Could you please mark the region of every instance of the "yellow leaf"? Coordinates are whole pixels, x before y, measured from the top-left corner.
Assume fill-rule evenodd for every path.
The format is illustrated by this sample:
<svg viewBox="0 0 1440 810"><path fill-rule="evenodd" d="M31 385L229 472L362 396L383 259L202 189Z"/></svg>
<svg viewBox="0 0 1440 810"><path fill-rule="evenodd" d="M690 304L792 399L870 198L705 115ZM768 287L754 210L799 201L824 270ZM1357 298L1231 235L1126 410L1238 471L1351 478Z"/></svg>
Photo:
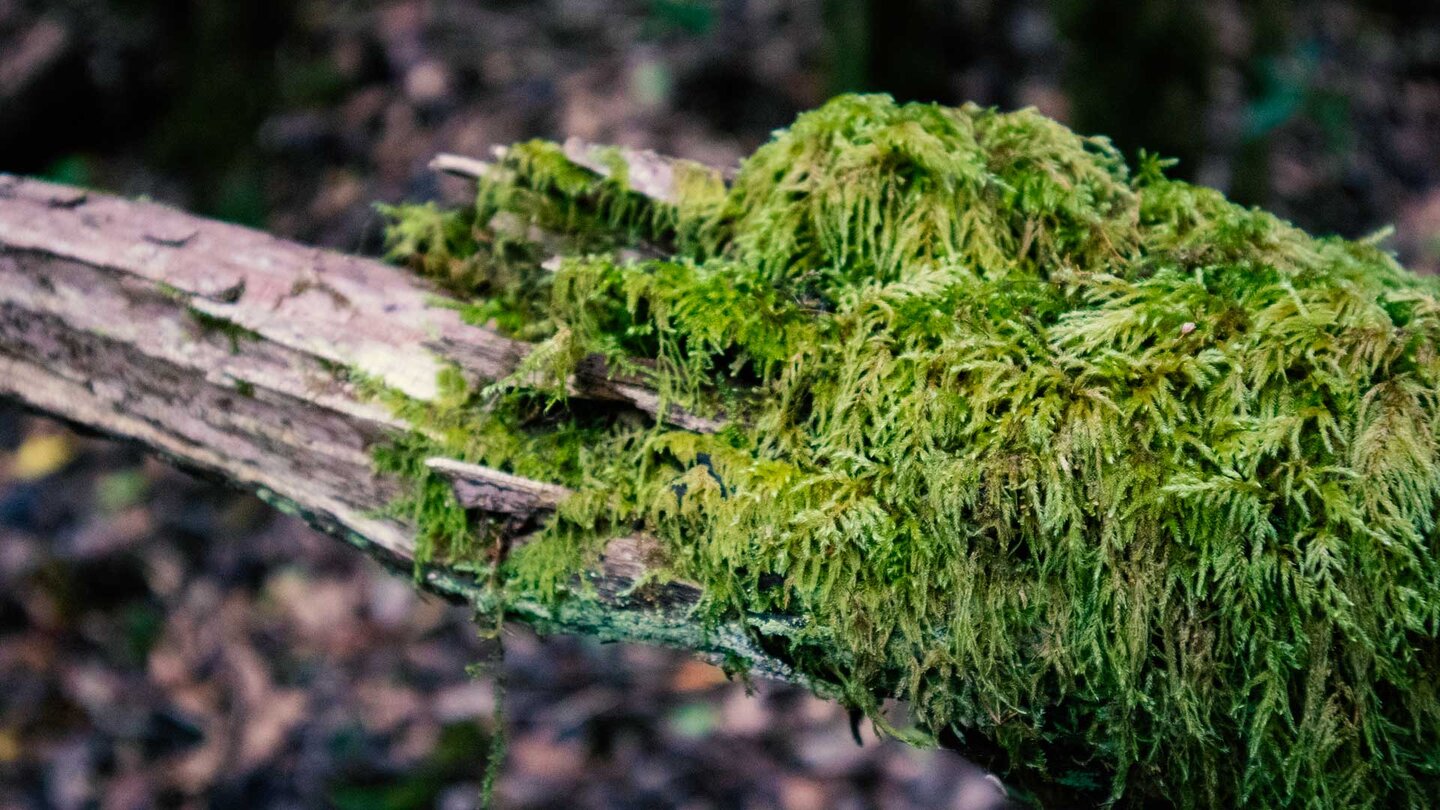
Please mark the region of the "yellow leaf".
<svg viewBox="0 0 1440 810"><path fill-rule="evenodd" d="M8 729L0 730L0 763L8 764L18 760L22 751L21 746L14 732Z"/></svg>
<svg viewBox="0 0 1440 810"><path fill-rule="evenodd" d="M76 449L70 436L62 433L32 435L23 442L13 457L10 472L15 479L22 481L32 481L45 477L58 471L74 458Z"/></svg>

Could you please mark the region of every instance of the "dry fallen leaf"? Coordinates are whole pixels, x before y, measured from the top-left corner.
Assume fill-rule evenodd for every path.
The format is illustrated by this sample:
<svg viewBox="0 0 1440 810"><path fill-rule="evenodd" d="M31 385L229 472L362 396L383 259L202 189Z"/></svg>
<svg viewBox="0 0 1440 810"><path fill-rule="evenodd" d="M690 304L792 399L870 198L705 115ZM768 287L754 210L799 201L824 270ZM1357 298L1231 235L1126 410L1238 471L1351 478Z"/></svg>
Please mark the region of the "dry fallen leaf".
<svg viewBox="0 0 1440 810"><path fill-rule="evenodd" d="M685 693L705 690L729 682L722 669L702 661L692 659L687 661L679 667L672 678L671 685L675 691Z"/></svg>
<svg viewBox="0 0 1440 810"><path fill-rule="evenodd" d="M21 481L34 481L48 476L64 468L76 456L76 448L72 437L65 433L32 434L20 445L10 462L10 475L15 479Z"/></svg>
<svg viewBox="0 0 1440 810"><path fill-rule="evenodd" d="M0 729L0 764L8 764L18 760L22 751L20 743L15 732L9 729Z"/></svg>

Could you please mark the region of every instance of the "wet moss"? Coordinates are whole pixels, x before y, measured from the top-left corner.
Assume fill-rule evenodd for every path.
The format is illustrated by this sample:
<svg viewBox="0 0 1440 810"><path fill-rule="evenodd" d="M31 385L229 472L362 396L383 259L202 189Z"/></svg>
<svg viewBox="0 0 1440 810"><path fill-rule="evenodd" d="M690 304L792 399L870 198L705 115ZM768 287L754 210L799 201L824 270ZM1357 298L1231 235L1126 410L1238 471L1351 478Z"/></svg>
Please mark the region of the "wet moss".
<svg viewBox="0 0 1440 810"><path fill-rule="evenodd" d="M1145 155L1133 171L1104 139L1082 137L1034 112L896 104L885 96L845 96L803 116L749 158L727 190L702 173L669 205L634 194L621 171L604 178L569 162L558 147L537 142L511 148L470 209L454 212L410 207L392 210L395 256L453 280L484 318L542 345L540 362L479 392L454 381L439 404L397 403L428 430L423 453L442 452L576 489L543 536L504 564L507 582L563 604L570 578L604 537L640 526L663 540L673 572L705 585L702 615L718 620L763 612L805 618L782 652L881 723L880 695L899 695L923 732L985 742L1012 785L1065 785L1090 801L1189 806L1421 806L1440 791L1440 702L1433 674L1440 663L1440 569L1434 516L1440 492L1440 306L1436 283L1407 273L1374 244L1313 237L1262 211L1234 206L1216 192L1165 178L1163 161ZM650 378L669 402L728 421L718 434L699 435L565 400L563 377L592 352ZM478 554L439 489L411 505L434 556ZM414 447L386 462L431 491Z"/></svg>

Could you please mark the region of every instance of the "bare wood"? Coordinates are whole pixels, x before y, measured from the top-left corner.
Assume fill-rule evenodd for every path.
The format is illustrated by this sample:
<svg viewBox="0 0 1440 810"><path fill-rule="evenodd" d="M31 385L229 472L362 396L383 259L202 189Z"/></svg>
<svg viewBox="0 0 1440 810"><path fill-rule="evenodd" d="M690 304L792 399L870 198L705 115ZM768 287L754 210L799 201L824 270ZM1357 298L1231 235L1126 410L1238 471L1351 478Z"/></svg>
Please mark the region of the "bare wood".
<svg viewBox="0 0 1440 810"><path fill-rule="evenodd" d="M492 169L495 164L482 160L458 155L442 153L434 157L428 165L431 170L437 172L464 178L476 179L486 176Z"/></svg>
<svg viewBox="0 0 1440 810"><path fill-rule="evenodd" d="M648 150L618 149L609 149L572 137L566 140L563 146L564 155L572 162L607 178L614 171L609 160L614 156L624 161L626 185L638 193L664 203L675 203L678 197L675 180L675 160Z"/></svg>
<svg viewBox="0 0 1440 810"><path fill-rule="evenodd" d="M371 450L408 426L361 395L351 377L355 371L420 400L437 396L436 374L451 363L480 379L496 379L512 372L530 346L462 322L452 309L434 305L437 292L404 271L376 262L302 246L247 229L198 218L164 207L0 174L0 394L93 429L135 441L185 466L219 475L409 573L414 557L413 525L380 514L402 484L373 471ZM581 579L588 584L557 605L523 593L508 603L510 615L548 632L570 632L683 647L714 657L747 662L757 674L800 680L785 662L759 646L756 635L784 636L796 631L795 620L755 615L721 627L702 627L688 616L700 594L696 586L655 576L665 563L656 543L637 535L614 540ZM430 465L450 476L470 508L529 517L554 508L567 493L560 487L446 459L432 459ZM495 596L470 574L431 566L420 577L426 588L489 610ZM659 409L654 393L613 382L597 369L575 379L577 392Z"/></svg>
<svg viewBox="0 0 1440 810"><path fill-rule="evenodd" d="M571 493L567 488L535 481L483 466L441 457L426 460L426 466L447 477L450 481L461 506L501 514L529 517L542 512L551 511Z"/></svg>

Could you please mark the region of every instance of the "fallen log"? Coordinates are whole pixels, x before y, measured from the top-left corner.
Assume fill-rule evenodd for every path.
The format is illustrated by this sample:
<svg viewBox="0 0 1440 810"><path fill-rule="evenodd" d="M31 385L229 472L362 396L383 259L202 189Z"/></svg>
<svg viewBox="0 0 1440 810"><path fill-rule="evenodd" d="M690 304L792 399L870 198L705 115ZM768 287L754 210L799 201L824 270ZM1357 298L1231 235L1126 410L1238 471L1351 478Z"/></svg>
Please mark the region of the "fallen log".
<svg viewBox="0 0 1440 810"><path fill-rule="evenodd" d="M790 650L804 670L846 683L845 699L883 724L882 696L903 698L915 729L1001 750L985 758L1017 791L1059 806L1198 806L1423 805L1436 793L1437 512L1440 508L1440 314L1434 282L1410 275L1371 240L1316 239L1275 217L1164 175L1165 162L1147 155L1133 168L1103 139L1083 137L1035 113L895 103L885 96L845 96L802 116L747 158L735 177L608 147L532 142L511 146L487 165L440 160L437 169L478 179L475 204L446 211L418 205L393 210L392 252L418 270L484 297L475 311L545 343L549 386L513 386L496 408L452 417L464 436L500 436L473 455L576 487L539 544L516 559L560 572L572 513L579 540L636 525L660 536L680 571L733 611L788 609L809 622ZM728 424L716 437L654 430L584 412L541 423L535 392L557 391L584 353L652 361L655 384L698 413L725 413ZM454 513L436 512L434 537L456 537Z"/></svg>
<svg viewBox="0 0 1440 810"><path fill-rule="evenodd" d="M1005 775L1019 795L1058 806L1180 806L1419 805L1436 792L1436 513L1440 506L1440 307L1434 282L1412 276L1371 243L1314 238L1273 217L1163 175L1164 162L1147 158L1133 174L1113 148L1032 113L896 104L886 97L841 97L780 132L733 177L622 150L528 142L483 163L441 158L435 168L478 179L475 204L445 212L427 204L389 209L391 255L467 298L456 302L399 271L144 205L7 177L0 190L0 392L225 476L416 575L425 587L542 629L675 645L840 697L885 729L885 697L907 701L917 740L959 745ZM418 526L383 515L408 481ZM503 558L504 601L487 585ZM472 325L492 322L533 346Z"/></svg>
<svg viewBox="0 0 1440 810"><path fill-rule="evenodd" d="M412 427L364 395L354 378L362 377L422 401L437 396L437 373L450 365L476 381L498 380L516 369L530 346L463 322L451 308L436 305L443 294L414 275L376 261L315 249L242 227L201 219L152 202L137 201L0 174L0 395L90 429L135 442L183 467L215 475L354 545L433 592L489 613L497 602L481 576L435 564L415 565L415 527L383 512L401 491L402 482L375 470L371 451ZM756 637L784 635L793 620L757 615L720 626L702 626L689 615L701 592L692 583L654 580L661 550L639 534L610 541L595 568L578 574L592 585L557 605L523 593L509 595L505 615L545 633L570 633L683 648L770 678L804 681L788 664L756 643ZM565 494L564 488L438 457L429 466L452 479L463 507L502 520L514 541ZM574 396L623 402L654 415L660 403L656 394L633 382L617 381L593 365L570 385ZM675 412L673 422L697 430L708 425Z"/></svg>

